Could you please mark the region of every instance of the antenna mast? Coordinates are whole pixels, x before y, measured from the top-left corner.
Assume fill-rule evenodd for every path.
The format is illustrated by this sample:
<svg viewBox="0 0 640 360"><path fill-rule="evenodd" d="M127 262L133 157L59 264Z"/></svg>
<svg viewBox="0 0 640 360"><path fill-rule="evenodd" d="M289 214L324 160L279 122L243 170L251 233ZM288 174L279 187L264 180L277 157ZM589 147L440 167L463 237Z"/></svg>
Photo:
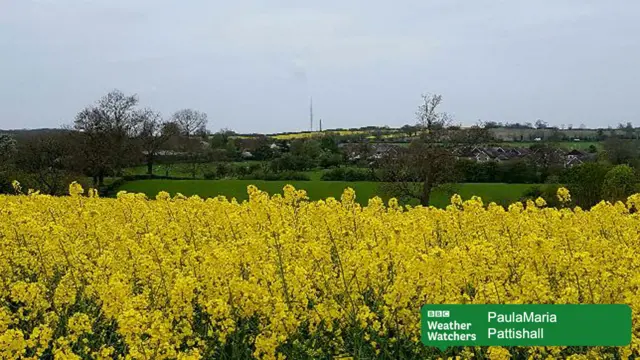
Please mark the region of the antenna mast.
<svg viewBox="0 0 640 360"><path fill-rule="evenodd" d="M313 105L312 96L310 99L310 130L312 133L313 129Z"/></svg>

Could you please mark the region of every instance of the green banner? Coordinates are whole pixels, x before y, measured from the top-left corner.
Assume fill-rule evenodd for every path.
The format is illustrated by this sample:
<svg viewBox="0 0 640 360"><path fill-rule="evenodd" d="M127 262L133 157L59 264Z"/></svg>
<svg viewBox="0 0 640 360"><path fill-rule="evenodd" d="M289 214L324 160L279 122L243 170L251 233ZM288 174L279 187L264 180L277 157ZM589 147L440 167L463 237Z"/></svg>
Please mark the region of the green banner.
<svg viewBox="0 0 640 360"><path fill-rule="evenodd" d="M542 305L492 304L440 304L436 305L424 305L421 310L421 341L427 346L437 347L443 350L455 346L628 346L631 341L632 315L630 306L623 304L547 304Z"/></svg>

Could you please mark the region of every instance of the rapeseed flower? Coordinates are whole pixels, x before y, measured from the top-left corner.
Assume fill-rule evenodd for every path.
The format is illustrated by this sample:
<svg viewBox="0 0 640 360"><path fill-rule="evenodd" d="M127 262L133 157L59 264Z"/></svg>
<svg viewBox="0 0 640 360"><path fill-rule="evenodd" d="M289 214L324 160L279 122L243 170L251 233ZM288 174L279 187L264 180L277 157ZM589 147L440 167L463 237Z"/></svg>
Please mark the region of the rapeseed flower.
<svg viewBox="0 0 640 360"><path fill-rule="evenodd" d="M568 207L570 193L562 187L557 194L565 208L549 208L542 198L506 207L454 195L448 208L403 207L395 200L371 199L366 207L357 204L355 191L347 188L339 200L309 201L306 192L287 186L282 195L270 195L250 185L248 202L222 197L205 199L161 192L152 201L140 194L121 192L115 198L100 198L92 188L85 194L80 184L72 183L67 197L53 197L34 193L0 197L0 359L51 357L110 359L114 358L199 359L230 357L277 359L349 357L358 358L439 358L440 352L420 344L420 305L430 303L624 303L632 306L634 329L631 346L616 348L597 347L586 350L562 347L508 348L499 347L450 349L452 358L607 358L640 356L640 250L638 206L640 195L630 196L626 203L601 203L589 210Z"/></svg>

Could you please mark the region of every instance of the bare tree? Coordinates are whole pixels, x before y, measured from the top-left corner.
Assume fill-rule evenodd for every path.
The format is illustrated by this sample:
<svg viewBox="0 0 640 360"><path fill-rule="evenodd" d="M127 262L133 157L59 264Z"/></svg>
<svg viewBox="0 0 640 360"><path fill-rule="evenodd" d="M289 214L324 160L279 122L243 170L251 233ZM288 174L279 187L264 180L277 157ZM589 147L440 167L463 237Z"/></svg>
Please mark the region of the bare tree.
<svg viewBox="0 0 640 360"><path fill-rule="evenodd" d="M147 175L153 175L153 166L156 160L158 152L162 149L171 137L178 134L178 126L173 122L163 121L160 114L151 110L146 110L143 115L143 119L140 128L139 138L140 144L147 168Z"/></svg>
<svg viewBox="0 0 640 360"><path fill-rule="evenodd" d="M431 132L432 135L438 134L440 129L441 130L452 124L451 117L446 113L437 111L438 106L442 103L442 95L436 94L422 94L422 101L416 112L416 117L423 134L428 134Z"/></svg>
<svg viewBox="0 0 640 360"><path fill-rule="evenodd" d="M68 140L67 134L61 135L47 135L46 134L30 138L19 144L18 151L16 155L16 167L25 177L27 181L27 185L44 193L55 195L61 194L65 192L67 187L70 182L78 179L73 177L73 172L71 168L73 149L71 144Z"/></svg>
<svg viewBox="0 0 640 360"><path fill-rule="evenodd" d="M456 149L460 146L474 144L488 140L488 130L477 126L466 129L451 126L451 118L447 113L439 112L438 108L442 101L442 95L423 95L421 103L416 114L418 125L420 129L419 138L414 140L408 148L389 153L382 161L383 184L382 188L388 195L397 197L404 200L418 199L422 205L429 205L433 189L442 184L456 180L454 168L456 160Z"/></svg>
<svg viewBox="0 0 640 360"><path fill-rule="evenodd" d="M194 179L206 157L206 147L210 145L201 139L207 134L206 126L208 122L207 115L208 114L191 109L182 109L173 114L172 120L178 127L180 136L178 148L186 159L186 163L183 165Z"/></svg>
<svg viewBox="0 0 640 360"><path fill-rule="evenodd" d="M548 123L540 119L538 119L535 123L535 127L538 129L546 129L548 127Z"/></svg>
<svg viewBox="0 0 640 360"><path fill-rule="evenodd" d="M2 193L9 192L11 188L11 181L16 179L11 179L11 175L10 172L12 168L16 147L16 141L10 135L6 134L0 133L0 194Z"/></svg>
<svg viewBox="0 0 640 360"><path fill-rule="evenodd" d="M114 90L103 97L94 105L85 108L77 115L73 127L82 134L78 139L87 163L87 170L92 176L96 185L102 185L106 175L111 172L119 174L134 152L134 142L130 140L138 133L144 117L144 113L137 109L138 99L136 95L128 96L118 90Z"/></svg>
<svg viewBox="0 0 640 360"><path fill-rule="evenodd" d="M635 165L637 164L640 157L640 143L638 140L628 139L624 139L618 136L610 136L605 140L603 153L611 164L616 165L624 164Z"/></svg>
<svg viewBox="0 0 640 360"><path fill-rule="evenodd" d="M455 161L455 157L451 151L438 145L415 139L407 148L398 149L397 153L388 155L381 161L383 178L382 191L391 196L397 197L405 201L413 199L418 199L422 205L429 205L432 190L439 185L454 180L453 173L453 165Z"/></svg>
<svg viewBox="0 0 640 360"><path fill-rule="evenodd" d="M560 173L561 170L564 166L565 159L558 143L548 142L547 143L535 144L530 147L532 153L527 158L529 166L535 168L537 175L542 182L551 175Z"/></svg>
<svg viewBox="0 0 640 360"><path fill-rule="evenodd" d="M7 134L0 133L0 171L4 168L8 167L9 162L12 158L16 149L16 142L14 138Z"/></svg>
<svg viewBox="0 0 640 360"><path fill-rule="evenodd" d="M183 109L174 113L172 117L172 121L176 123L180 130L182 136L190 137L195 135L202 134L206 133L206 128L208 121L206 112L205 113L190 109Z"/></svg>

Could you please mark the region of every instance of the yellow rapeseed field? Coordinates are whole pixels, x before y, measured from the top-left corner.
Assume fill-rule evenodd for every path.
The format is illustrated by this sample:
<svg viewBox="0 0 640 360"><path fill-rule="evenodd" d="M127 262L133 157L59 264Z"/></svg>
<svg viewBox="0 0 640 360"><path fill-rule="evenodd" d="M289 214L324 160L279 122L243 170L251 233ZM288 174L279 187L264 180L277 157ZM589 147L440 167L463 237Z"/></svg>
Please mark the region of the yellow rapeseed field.
<svg viewBox="0 0 640 360"><path fill-rule="evenodd" d="M543 200L503 208L474 198L464 202L456 195L447 209L419 207L403 208L393 199L387 204L374 197L365 208L354 202L355 193L347 188L341 198L310 202L302 191L286 186L283 195L270 196L249 186L250 201L239 203L222 198L206 199L161 193L152 201L139 194L120 193L116 199L103 199L73 183L68 197L54 197L36 194L0 196L0 358L113 359L196 359L271 358L308 359L344 357L394 359L452 357L484 359L531 358L617 358L640 354L640 217L635 211L640 204L640 195L634 195L625 203L601 203L590 210L546 208ZM634 329L632 346L621 348L449 348L446 353L420 345L420 306L427 303L624 303L632 306ZM557 195L569 204L570 194L563 189Z"/></svg>

